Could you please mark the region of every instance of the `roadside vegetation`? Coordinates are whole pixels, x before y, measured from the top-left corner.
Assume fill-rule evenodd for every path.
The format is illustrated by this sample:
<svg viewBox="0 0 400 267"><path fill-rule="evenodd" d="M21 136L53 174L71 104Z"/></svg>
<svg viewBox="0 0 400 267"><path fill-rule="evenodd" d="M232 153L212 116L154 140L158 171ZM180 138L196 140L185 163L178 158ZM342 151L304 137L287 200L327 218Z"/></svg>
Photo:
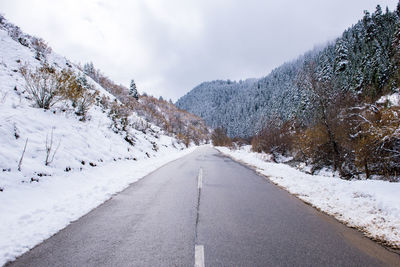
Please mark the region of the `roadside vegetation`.
<svg viewBox="0 0 400 267"><path fill-rule="evenodd" d="M111 113L116 123L116 129L123 129L127 127L128 117L134 112L145 120L144 122L135 123L132 127L145 132L151 123L155 124L167 133L176 137L187 146L192 142L197 145L205 142L209 142L209 130L203 119L186 111L179 109L170 101L166 101L161 97L157 99L144 93L140 95L133 80L132 81L129 89L123 86L117 84L108 78L99 70L94 67L92 63L86 63L81 69L87 75L99 84L117 99L112 102L107 98L103 98L100 103L104 106L112 106Z"/></svg>

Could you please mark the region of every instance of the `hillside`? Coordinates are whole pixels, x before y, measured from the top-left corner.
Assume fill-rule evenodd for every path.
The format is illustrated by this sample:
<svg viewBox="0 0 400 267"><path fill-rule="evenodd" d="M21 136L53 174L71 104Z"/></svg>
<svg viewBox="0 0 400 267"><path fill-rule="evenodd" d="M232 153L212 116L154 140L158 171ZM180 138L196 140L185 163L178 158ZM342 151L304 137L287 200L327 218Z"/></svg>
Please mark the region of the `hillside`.
<svg viewBox="0 0 400 267"><path fill-rule="evenodd" d="M18 27L1 18L0 23L1 60L0 69L2 124L0 128L2 138L1 142L0 163L2 169L14 171L19 162L26 141L27 147L19 175L23 173L28 176L35 172L46 172L52 168L78 170L82 169L83 162L99 165L119 159L147 158L157 152L160 140L169 140L169 146L184 143L188 146L193 141L198 144L206 139L208 130L200 118L178 109L170 103L147 96L141 96L137 102L134 98L121 99L122 94L128 95L128 89L111 81L101 74L100 82L94 80L83 72L80 67L53 52L42 39L22 33ZM61 75L64 71L78 82L83 79L87 89L82 96L57 96L49 107L39 108L35 97L28 86L26 77L33 83L35 77L49 75L53 73ZM45 156L46 136L54 141L52 149L55 153L56 145L60 144L52 163L42 167L43 156ZM112 90L112 86L119 88L119 94ZM4 181L0 181L0 187L5 188ZM51 82L51 78L39 82ZM78 94L72 91L67 94Z"/></svg>
<svg viewBox="0 0 400 267"><path fill-rule="evenodd" d="M269 75L248 83L215 81L202 83L177 101L177 106L204 118L208 125L212 127L222 126L226 128L229 136L233 137L237 136L246 137L253 136L260 132L269 121L278 119L284 122L296 118L307 124L312 121L314 106L314 101L309 89L310 84L304 83L305 73L309 72L311 65L318 80L331 81L330 87L332 91L341 92L349 92L353 95L361 97L362 101L376 100L384 94L396 91L399 86L398 70L399 16L399 10L392 12L388 10L384 11L379 5L372 14L365 12L364 18L345 31L342 36L324 47L313 50L293 61L286 63L272 71Z"/></svg>
<svg viewBox="0 0 400 267"><path fill-rule="evenodd" d="M193 151L194 145L206 142L208 138L208 129L202 119L187 112L176 108L173 104L148 96L139 96L139 101L129 95L128 89L110 80L98 70L95 79L85 73L82 67L55 53L42 39L23 33L19 28L0 16L0 199L0 212L8 215L0 217L0 266L28 250L103 202L132 183L166 163Z"/></svg>

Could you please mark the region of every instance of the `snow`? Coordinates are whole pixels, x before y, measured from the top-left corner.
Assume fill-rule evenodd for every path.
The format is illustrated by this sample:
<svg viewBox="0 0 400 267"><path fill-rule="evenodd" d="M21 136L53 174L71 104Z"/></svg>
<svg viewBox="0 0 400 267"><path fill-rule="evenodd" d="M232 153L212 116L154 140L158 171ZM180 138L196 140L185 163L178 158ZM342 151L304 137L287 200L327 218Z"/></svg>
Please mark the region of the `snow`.
<svg viewBox="0 0 400 267"><path fill-rule="evenodd" d="M145 120L134 113L128 118L130 127L126 130L133 139L134 145L129 144L125 139L125 132L114 132L108 110L103 107L95 105L90 108L87 121L82 122L74 112L64 107L69 103L60 103L50 110L35 108L25 89L25 82L18 70L23 64L35 69L42 63L35 58L35 51L28 47L22 45L10 38L4 29L0 27L0 215L0 266L22 254L82 216L128 186L166 163L190 153L195 147L187 148L172 136L167 136L163 130L150 123L143 132L134 128ZM47 56L48 63L60 70L68 66L76 73L83 73L66 59L53 52ZM46 166L46 138L49 144L53 135L53 143L50 158L54 155L54 160ZM112 100L116 99L91 79L87 77L101 96L108 96ZM19 172L18 167L26 141L27 145Z"/></svg>
<svg viewBox="0 0 400 267"><path fill-rule="evenodd" d="M394 94L386 95L382 96L377 102L379 104L383 104L387 103L391 105L392 106L399 106L400 104L400 97L399 93L392 93Z"/></svg>
<svg viewBox="0 0 400 267"><path fill-rule="evenodd" d="M264 175L271 181L289 192L305 202L310 204L320 210L333 216L340 221L351 227L357 228L367 236L373 239L395 248L400 248L400 203L399 199L400 183L392 183L384 181L372 180L353 180L347 181L334 176L328 172L321 173L318 175L309 175L285 164L268 162L269 156L265 154L252 152L250 146L246 146L238 150L233 150L223 147L218 147L218 150L238 161L242 162L255 168L260 174Z"/></svg>

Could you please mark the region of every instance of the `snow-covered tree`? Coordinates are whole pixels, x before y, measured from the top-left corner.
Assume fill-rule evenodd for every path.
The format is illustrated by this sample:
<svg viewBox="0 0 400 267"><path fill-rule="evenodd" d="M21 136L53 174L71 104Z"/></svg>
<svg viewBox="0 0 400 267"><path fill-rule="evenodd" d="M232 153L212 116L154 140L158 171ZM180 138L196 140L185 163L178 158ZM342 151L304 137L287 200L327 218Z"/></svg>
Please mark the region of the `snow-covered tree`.
<svg viewBox="0 0 400 267"><path fill-rule="evenodd" d="M138 98L138 93L136 85L133 79L132 79L130 84L129 95L136 99L137 101L139 97Z"/></svg>
<svg viewBox="0 0 400 267"><path fill-rule="evenodd" d="M90 76L94 74L95 73L95 69L93 63L91 62L87 63L85 63L83 69L83 70L85 74Z"/></svg>
<svg viewBox="0 0 400 267"><path fill-rule="evenodd" d="M346 42L343 40L341 39L336 42L335 53L336 53L335 62L335 68L336 72L344 71L345 70L347 65L348 65L348 50Z"/></svg>

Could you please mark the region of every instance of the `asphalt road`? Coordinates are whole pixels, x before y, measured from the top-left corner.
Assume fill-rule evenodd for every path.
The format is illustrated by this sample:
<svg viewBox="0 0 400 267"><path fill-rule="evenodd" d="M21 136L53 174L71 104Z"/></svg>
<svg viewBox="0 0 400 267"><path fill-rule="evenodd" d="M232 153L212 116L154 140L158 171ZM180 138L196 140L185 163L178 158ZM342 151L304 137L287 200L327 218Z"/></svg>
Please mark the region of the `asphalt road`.
<svg viewBox="0 0 400 267"><path fill-rule="evenodd" d="M225 157L212 148L202 148L189 155L166 165L134 184L105 203L22 256L6 266L194 266L196 261L197 266L253 266L400 266L400 256L369 240L356 231L348 228L300 201L283 190L272 184L252 170Z"/></svg>

